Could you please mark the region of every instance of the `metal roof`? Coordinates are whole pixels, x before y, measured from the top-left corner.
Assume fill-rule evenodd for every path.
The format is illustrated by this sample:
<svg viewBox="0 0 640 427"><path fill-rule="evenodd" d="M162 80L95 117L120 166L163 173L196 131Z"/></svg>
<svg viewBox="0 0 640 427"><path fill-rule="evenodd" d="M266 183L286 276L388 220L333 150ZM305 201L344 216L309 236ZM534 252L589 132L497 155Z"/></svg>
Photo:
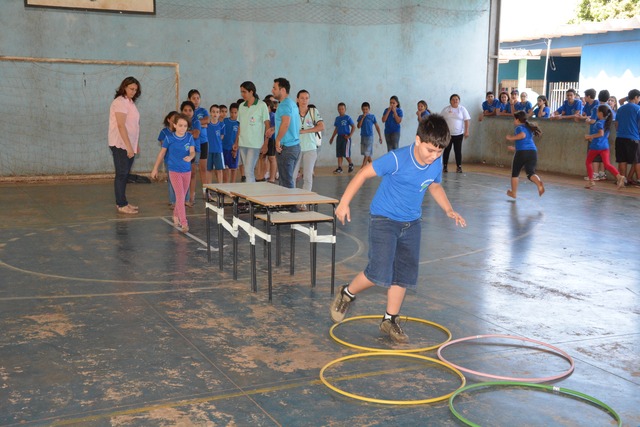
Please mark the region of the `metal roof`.
<svg viewBox="0 0 640 427"><path fill-rule="evenodd" d="M500 41L502 43L544 39L550 39L571 36L578 36L588 34L593 34L640 29L640 15L635 17L626 19L615 19L599 22L585 22L578 24L567 24L558 26L555 30L543 29L540 31L535 28L527 27L518 27L512 30L507 34L501 34Z"/></svg>

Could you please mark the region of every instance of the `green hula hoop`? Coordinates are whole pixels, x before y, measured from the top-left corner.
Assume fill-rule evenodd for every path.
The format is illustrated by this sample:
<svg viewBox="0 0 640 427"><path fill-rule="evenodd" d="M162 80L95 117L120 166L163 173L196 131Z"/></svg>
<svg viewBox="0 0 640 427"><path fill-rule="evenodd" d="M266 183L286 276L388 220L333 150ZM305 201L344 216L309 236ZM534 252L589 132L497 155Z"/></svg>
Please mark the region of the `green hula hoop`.
<svg viewBox="0 0 640 427"><path fill-rule="evenodd" d="M402 316L399 318L402 320L412 321L422 323L433 326L443 331L447 336L446 340L438 344L426 347L413 349L407 349L395 350L382 348L361 346L347 342L337 337L334 332L336 328L348 322L366 319L380 319L383 317L379 315L365 315L361 316L357 316L345 319L341 322L332 325L329 331L331 338L335 341L347 347L369 352L409 353L420 353L436 349L450 341L452 337L451 332L445 327L439 324L424 319Z"/></svg>
<svg viewBox="0 0 640 427"><path fill-rule="evenodd" d="M390 356L397 357L405 357L424 360L440 365L457 374L461 381L461 384L457 390L460 390L466 384L466 380L463 374L455 368L439 360L420 355L395 352L382 352L378 351L376 352L362 353L350 355L336 359L330 362L321 369L319 374L321 382L330 389L342 395L367 402L384 404L401 405L414 405L432 403L442 401L451 397L455 391L438 397L419 400L387 400L367 397L345 391L333 385L325 378L324 374L326 370L335 364L348 360L353 359L369 357ZM350 377L358 377L356 375Z"/></svg>
<svg viewBox="0 0 640 427"><path fill-rule="evenodd" d="M467 391L477 388L484 387L500 386L515 387L523 387L541 389L578 398L593 404L608 413L618 422L617 426L622 427L622 422L620 417L612 408L601 401L595 398L580 392L560 387L533 383L505 381L493 381L480 383L459 388L449 398L449 405L450 411L454 414L457 419L470 426L477 427L482 427L465 418L453 407L453 402L456 396Z"/></svg>

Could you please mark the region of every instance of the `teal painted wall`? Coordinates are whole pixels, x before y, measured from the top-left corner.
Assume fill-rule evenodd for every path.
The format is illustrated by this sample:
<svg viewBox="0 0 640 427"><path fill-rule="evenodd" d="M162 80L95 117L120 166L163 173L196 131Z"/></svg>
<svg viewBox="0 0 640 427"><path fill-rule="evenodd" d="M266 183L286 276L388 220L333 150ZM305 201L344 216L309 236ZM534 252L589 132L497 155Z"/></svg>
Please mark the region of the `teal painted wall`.
<svg viewBox="0 0 640 427"><path fill-rule="evenodd" d="M345 2L319 2L334 6L328 23L325 16L317 14L320 24L297 19L286 21L286 12L280 22L260 22L261 16L273 17L274 10L264 5L246 20L214 19L225 6L228 11L241 4L231 1L157 0L157 16L148 16L27 8L22 1L0 2L0 54L8 56L178 62L180 74L180 98L184 99L189 88L198 88L203 96L203 105L232 102L240 97L239 84L245 80L255 81L260 97L269 92L275 77L284 76L292 82L292 93L304 88L311 92L311 102L318 106L327 126L319 160L320 165L335 164L333 147L328 145L338 101L346 102L350 115L357 116L361 102L368 101L379 120L391 94L398 95L405 113L401 145L410 144L415 134L417 100L426 99L432 111L439 111L447 105L450 94L457 93L475 118L479 112L485 89L489 19L489 0L453 0L444 4L435 0L403 2L401 12L384 11L403 23L388 23L380 12L360 7L359 21L349 22L346 5L361 6L373 3L353 0ZM83 100L75 88L66 131L74 134L67 138L55 133L42 137L47 130L36 120L30 135L16 130L8 141L5 132L0 139L0 175L80 173L109 173L113 170L106 140L107 111L115 89L126 73L145 73L149 70L135 68L120 70L116 68L103 75L92 73L94 88L105 88L84 97L105 106L88 120L99 125L91 133L78 137L74 125L83 115ZM163 90L157 80L168 78L165 69L162 75L149 72L142 81L143 91L139 107L142 117L142 152L133 168L137 171L150 170L157 153L156 139L164 113L175 104L169 78ZM4 130L13 121L42 116L56 101L32 102L40 90L50 90L55 80L45 83L25 72L21 79L10 86L20 86L19 95L0 99L1 114L22 111L17 116L0 118ZM50 159L33 160L42 149L66 154ZM33 150L14 152L8 149L11 143ZM357 136L354 140L354 157L360 161ZM378 144L374 153L375 158L385 151ZM7 69L0 61L0 82Z"/></svg>

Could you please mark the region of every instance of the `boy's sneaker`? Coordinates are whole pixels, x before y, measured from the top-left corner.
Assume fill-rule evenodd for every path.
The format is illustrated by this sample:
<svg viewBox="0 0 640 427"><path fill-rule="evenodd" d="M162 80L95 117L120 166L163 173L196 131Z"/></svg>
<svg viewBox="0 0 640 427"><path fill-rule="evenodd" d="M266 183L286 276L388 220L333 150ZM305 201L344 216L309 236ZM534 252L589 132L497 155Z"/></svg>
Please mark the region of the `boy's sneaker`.
<svg viewBox="0 0 640 427"><path fill-rule="evenodd" d="M345 285L340 288L340 290L334 298L332 302L330 307L330 311L331 317L334 323L338 323L343 321L349 308L351 304L355 299L351 299L344 291L348 285Z"/></svg>
<svg viewBox="0 0 640 427"><path fill-rule="evenodd" d="M354 168L354 164L352 163L350 163L348 167L348 171L349 173L353 172Z"/></svg>
<svg viewBox="0 0 640 427"><path fill-rule="evenodd" d="M462 168L459 166L458 165L456 172L459 173L463 173Z"/></svg>
<svg viewBox="0 0 640 427"><path fill-rule="evenodd" d="M404 332L398 322L399 317L396 317L394 322L390 319L383 320L379 328L382 333L389 336L392 340L398 343L405 343L409 342L409 337Z"/></svg>
<svg viewBox="0 0 640 427"><path fill-rule="evenodd" d="M333 171L334 174L338 174L343 173L343 171L341 167L339 167Z"/></svg>
<svg viewBox="0 0 640 427"><path fill-rule="evenodd" d="M598 176L599 180L605 181L606 179L607 181L607 177L605 172L599 172Z"/></svg>
<svg viewBox="0 0 640 427"><path fill-rule="evenodd" d="M596 181L600 179L598 173L596 172L595 171L592 175L591 179L588 177L584 177L582 178L586 181Z"/></svg>

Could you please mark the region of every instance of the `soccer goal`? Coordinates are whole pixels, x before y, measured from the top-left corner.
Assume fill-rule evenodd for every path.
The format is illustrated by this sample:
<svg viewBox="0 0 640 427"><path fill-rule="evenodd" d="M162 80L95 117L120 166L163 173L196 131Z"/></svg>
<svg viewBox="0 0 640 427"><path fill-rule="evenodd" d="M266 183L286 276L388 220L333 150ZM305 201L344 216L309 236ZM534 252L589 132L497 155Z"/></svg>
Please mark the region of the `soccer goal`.
<svg viewBox="0 0 640 427"><path fill-rule="evenodd" d="M140 82L142 93L136 104L140 112L140 143L141 151L134 164L134 171L146 171L151 169L159 148L156 140L166 113L177 108L179 100L179 68L178 63L36 58L0 56L0 177L113 173L113 164L107 141L109 108L120 82L127 76L135 76Z"/></svg>

